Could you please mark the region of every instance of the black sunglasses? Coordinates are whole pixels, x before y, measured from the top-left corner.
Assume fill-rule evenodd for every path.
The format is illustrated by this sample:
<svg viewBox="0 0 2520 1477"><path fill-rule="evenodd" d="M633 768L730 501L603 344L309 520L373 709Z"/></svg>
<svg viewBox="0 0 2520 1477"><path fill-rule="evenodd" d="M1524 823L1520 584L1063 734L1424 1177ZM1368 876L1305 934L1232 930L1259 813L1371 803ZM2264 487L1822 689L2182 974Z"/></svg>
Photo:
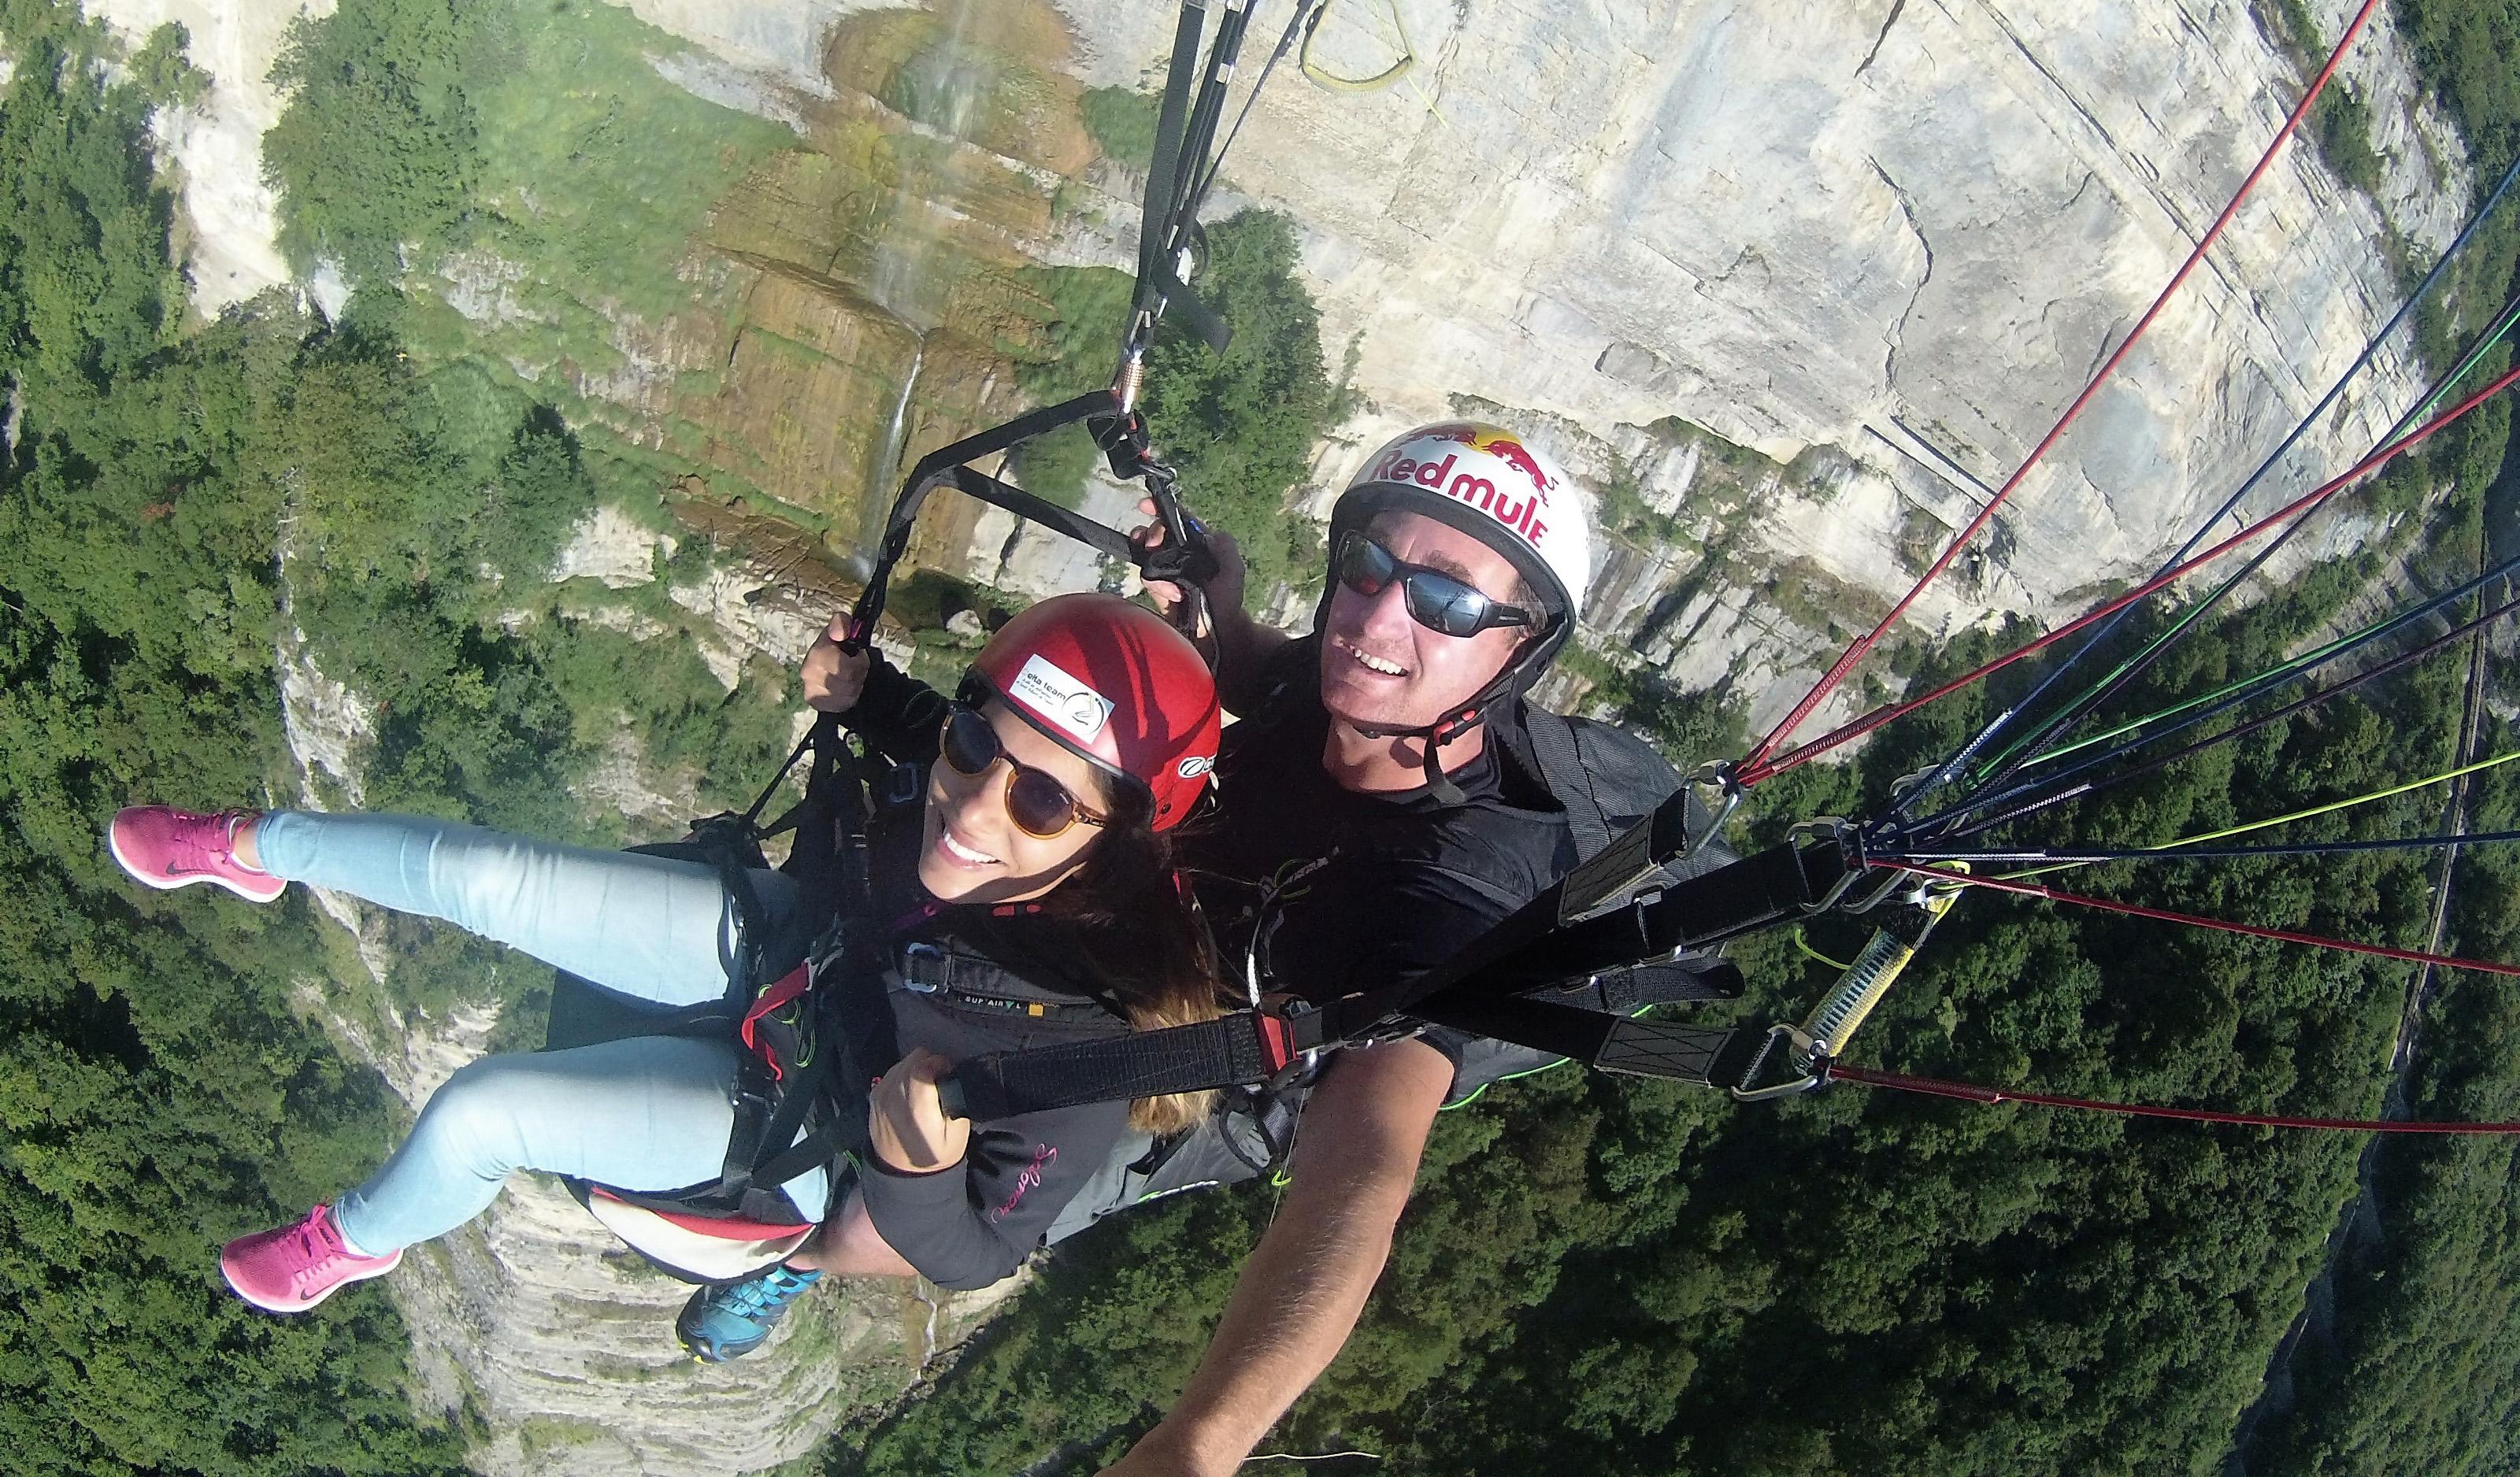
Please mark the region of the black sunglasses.
<svg viewBox="0 0 2520 1477"><path fill-rule="evenodd" d="M1399 560L1390 551L1363 532L1351 531L1343 536L1334 563L1339 583L1361 596L1375 597L1396 580L1402 587L1408 614L1419 624L1449 637L1465 638L1492 627L1529 627L1538 624L1533 613L1518 606L1498 602L1452 574Z"/></svg>
<svg viewBox="0 0 2520 1477"><path fill-rule="evenodd" d="M1109 825L1109 817L1086 807L1059 780L1045 771L1024 766L1006 754L997 733L986 717L968 705L951 704L942 727L939 757L956 772L969 778L981 778L1002 758L1010 771L1003 800L1010 819L1024 832L1038 839L1054 839L1078 823L1100 827Z"/></svg>

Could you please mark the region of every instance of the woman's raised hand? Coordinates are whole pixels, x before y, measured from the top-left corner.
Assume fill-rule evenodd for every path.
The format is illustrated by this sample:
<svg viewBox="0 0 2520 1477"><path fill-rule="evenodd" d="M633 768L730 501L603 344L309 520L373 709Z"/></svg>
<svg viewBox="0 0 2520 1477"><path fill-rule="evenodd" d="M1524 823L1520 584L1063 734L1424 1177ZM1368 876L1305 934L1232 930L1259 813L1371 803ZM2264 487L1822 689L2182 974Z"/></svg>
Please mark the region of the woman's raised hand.
<svg viewBox="0 0 2520 1477"><path fill-rule="evenodd" d="M970 1121L944 1114L936 1084L953 1066L945 1057L923 1049L915 1049L878 1081L870 1099L870 1135L873 1150L885 1165L905 1173L930 1173L960 1164L967 1152Z"/></svg>
<svg viewBox="0 0 2520 1477"><path fill-rule="evenodd" d="M847 632L848 616L835 616L810 649L801 668L804 696L809 706L823 713L841 714L853 708L861 695L872 658L869 649L845 650L840 644Z"/></svg>

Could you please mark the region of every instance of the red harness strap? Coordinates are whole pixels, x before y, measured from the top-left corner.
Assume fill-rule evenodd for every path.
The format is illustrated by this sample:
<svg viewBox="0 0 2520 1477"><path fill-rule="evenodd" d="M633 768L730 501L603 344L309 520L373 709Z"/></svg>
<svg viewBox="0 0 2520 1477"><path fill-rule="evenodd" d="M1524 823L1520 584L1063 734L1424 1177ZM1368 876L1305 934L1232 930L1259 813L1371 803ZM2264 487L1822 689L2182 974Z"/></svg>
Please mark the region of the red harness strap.
<svg viewBox="0 0 2520 1477"><path fill-rule="evenodd" d="M774 1054L757 1040L756 1024L764 1015L802 997L810 987L811 976L808 964L800 964L760 993L743 1017L740 1027L740 1037L745 1047L760 1056L769 1067L775 1080L784 1080L784 1070Z"/></svg>

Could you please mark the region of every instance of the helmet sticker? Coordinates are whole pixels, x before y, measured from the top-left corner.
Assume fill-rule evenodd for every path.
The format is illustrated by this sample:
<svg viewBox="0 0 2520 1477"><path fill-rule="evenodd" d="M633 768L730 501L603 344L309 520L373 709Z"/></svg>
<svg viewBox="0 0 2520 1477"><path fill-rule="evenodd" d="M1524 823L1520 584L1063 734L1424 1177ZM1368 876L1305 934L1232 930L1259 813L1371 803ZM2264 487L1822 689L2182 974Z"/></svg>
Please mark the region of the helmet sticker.
<svg viewBox="0 0 2520 1477"><path fill-rule="evenodd" d="M1178 777L1186 780L1198 778L1213 770L1215 761L1213 755L1193 755L1181 760L1177 768Z"/></svg>
<svg viewBox="0 0 2520 1477"><path fill-rule="evenodd" d="M1008 696L1082 741L1090 742L1101 734L1114 708L1114 702L1039 653L1030 656L1008 689Z"/></svg>

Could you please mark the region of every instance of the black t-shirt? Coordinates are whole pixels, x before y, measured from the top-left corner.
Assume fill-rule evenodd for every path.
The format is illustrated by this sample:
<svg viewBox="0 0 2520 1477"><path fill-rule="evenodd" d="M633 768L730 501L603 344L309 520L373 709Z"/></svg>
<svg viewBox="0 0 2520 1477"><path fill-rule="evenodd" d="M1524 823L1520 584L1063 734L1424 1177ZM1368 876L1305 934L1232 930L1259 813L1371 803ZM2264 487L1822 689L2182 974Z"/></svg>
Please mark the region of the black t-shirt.
<svg viewBox="0 0 2520 1477"><path fill-rule="evenodd" d="M1215 773L1221 813L1184 836L1183 855L1231 968L1256 962L1263 987L1322 1002L1406 980L1445 961L1576 865L1575 845L1564 813L1540 777L1520 722L1492 722L1480 755L1447 776L1464 798L1448 805L1424 789L1362 794L1340 788L1322 768L1330 720L1318 695L1318 637L1282 648L1265 674L1264 700L1226 732ZM1470 1038L1439 1028L1425 1036L1460 1066Z"/></svg>

